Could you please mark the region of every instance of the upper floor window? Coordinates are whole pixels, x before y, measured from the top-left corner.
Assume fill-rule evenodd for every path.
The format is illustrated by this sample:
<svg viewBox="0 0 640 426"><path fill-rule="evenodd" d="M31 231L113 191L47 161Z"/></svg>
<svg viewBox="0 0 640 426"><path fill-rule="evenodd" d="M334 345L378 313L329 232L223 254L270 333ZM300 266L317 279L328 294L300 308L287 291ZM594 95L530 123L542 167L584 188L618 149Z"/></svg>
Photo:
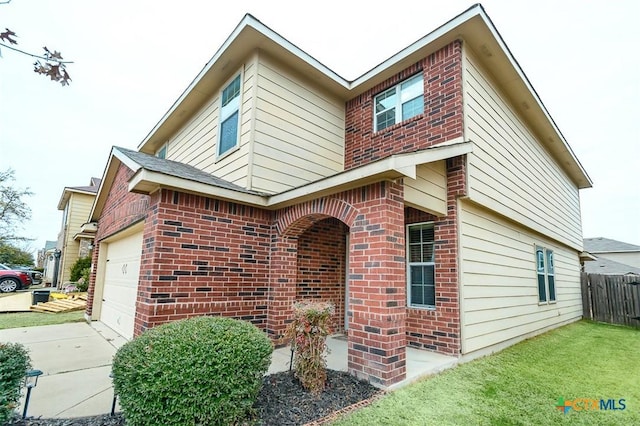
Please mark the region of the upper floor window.
<svg viewBox="0 0 640 426"><path fill-rule="evenodd" d="M555 279L554 266L554 258L553 251L536 245L536 260L537 278L539 301L541 303L552 303L556 301Z"/></svg>
<svg viewBox="0 0 640 426"><path fill-rule="evenodd" d="M375 110L374 125L375 131L379 131L385 128L423 113L424 111L424 94L423 75L419 74L395 86L376 96L374 100Z"/></svg>
<svg viewBox="0 0 640 426"><path fill-rule="evenodd" d="M238 75L223 89L221 98L220 119L218 142L218 156L225 154L238 145L239 133L239 113L240 103L241 81L241 76Z"/></svg>
<svg viewBox="0 0 640 426"><path fill-rule="evenodd" d="M434 227L433 223L408 225L406 238L407 242L407 285L408 305L412 307L418 307L435 308L435 260Z"/></svg>

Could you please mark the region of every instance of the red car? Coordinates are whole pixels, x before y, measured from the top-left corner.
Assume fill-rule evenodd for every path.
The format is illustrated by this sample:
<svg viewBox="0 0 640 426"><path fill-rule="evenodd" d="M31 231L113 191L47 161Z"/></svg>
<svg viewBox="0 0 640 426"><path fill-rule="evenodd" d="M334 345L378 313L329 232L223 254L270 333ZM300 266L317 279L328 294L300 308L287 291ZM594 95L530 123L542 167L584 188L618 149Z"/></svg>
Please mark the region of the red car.
<svg viewBox="0 0 640 426"><path fill-rule="evenodd" d="M13 292L20 289L26 289L30 287L32 283L32 279L30 275L24 271L12 270L0 270L0 293Z"/></svg>

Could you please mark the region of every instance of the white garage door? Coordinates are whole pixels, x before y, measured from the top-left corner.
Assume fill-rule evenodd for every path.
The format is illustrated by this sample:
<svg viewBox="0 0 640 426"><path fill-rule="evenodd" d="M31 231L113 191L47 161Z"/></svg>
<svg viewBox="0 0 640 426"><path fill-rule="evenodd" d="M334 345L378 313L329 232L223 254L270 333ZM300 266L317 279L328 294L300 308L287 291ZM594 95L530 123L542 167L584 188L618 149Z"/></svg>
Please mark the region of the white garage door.
<svg viewBox="0 0 640 426"><path fill-rule="evenodd" d="M102 306L100 320L105 324L123 336L129 339L133 337L136 298L139 276L142 245L142 231L115 241L108 243Z"/></svg>

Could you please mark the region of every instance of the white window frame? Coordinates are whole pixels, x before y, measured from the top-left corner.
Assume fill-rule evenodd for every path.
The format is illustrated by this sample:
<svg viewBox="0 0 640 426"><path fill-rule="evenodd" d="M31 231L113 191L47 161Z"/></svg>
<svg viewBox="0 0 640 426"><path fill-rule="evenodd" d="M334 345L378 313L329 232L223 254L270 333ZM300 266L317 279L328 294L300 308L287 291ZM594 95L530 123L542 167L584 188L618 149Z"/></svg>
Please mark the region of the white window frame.
<svg viewBox="0 0 640 426"><path fill-rule="evenodd" d="M436 310L436 291L435 268L435 223L431 221L432 222L426 222L414 223L406 225L405 237L406 249L406 265L407 307L431 310ZM433 305L419 304L413 304L411 294L411 266L431 266L433 273L433 297L434 303ZM410 228L417 226L429 226L433 228L434 232L434 240L429 244L432 244L432 249L433 257L432 261L424 262L411 262L410 251L412 243L410 240Z"/></svg>
<svg viewBox="0 0 640 426"><path fill-rule="evenodd" d="M553 304L557 302L557 287L555 277L555 256L553 250L535 244L535 258L536 280L536 286L538 298L538 303L541 305ZM544 290L544 299L541 295L541 290Z"/></svg>
<svg viewBox="0 0 640 426"><path fill-rule="evenodd" d="M422 73L420 73L406 79L394 86L376 95L373 100L373 113L374 117L373 124L373 132L379 132L394 125L410 119L424 113L424 77ZM417 113L403 119L403 113L402 106L420 97L423 101L421 110ZM403 99L403 85L420 79L421 93L407 99ZM393 108L395 108L394 122L382 128L378 129L378 119L381 114L388 111ZM381 97L390 94L396 96L395 103L384 110L380 111L376 111L377 100Z"/></svg>
<svg viewBox="0 0 640 426"><path fill-rule="evenodd" d="M223 158L230 154L239 148L240 130L241 117L240 116L242 102L243 84L243 73L241 72L236 74L228 80L220 91L219 98L219 109L218 130L216 152L217 159ZM222 127L225 122L235 114L237 113L236 133L235 144L226 149L224 152L221 152L222 144ZM237 96L235 96L225 105L222 104L224 91L234 83L236 79L239 79L239 90Z"/></svg>

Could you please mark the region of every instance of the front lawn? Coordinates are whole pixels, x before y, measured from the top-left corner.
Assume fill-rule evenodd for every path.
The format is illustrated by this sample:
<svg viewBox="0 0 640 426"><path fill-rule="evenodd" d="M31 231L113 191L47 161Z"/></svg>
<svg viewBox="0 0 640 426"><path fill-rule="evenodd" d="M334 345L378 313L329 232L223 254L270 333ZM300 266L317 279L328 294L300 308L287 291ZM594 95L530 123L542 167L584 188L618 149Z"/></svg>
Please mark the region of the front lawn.
<svg viewBox="0 0 640 426"><path fill-rule="evenodd" d="M0 330L3 329L49 325L60 324L70 322L79 322L84 321L84 311L73 311L71 312L52 313L30 312L6 313L0 313Z"/></svg>
<svg viewBox="0 0 640 426"><path fill-rule="evenodd" d="M473 361L394 392L373 404L337 421L335 425L540 425L556 424L640 425L640 331L635 329L581 321L520 343L497 354ZM625 410L593 410L592 402L580 401L576 408L588 407L582 410L571 409L565 414L556 407L560 398L573 401L582 398L599 402L603 398L611 409L610 399L615 400L615 408L623 408L619 400L624 399Z"/></svg>

